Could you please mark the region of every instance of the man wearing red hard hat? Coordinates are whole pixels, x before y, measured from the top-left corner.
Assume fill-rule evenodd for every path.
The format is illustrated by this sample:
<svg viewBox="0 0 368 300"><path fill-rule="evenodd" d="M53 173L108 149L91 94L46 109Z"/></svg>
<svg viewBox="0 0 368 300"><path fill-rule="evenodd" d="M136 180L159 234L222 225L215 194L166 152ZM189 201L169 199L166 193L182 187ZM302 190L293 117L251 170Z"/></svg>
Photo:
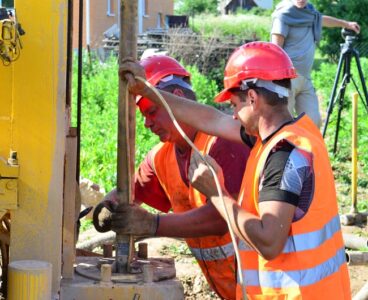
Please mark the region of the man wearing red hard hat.
<svg viewBox="0 0 368 300"><path fill-rule="evenodd" d="M328 156L323 139L318 129L307 115L303 114L294 119L288 110L288 98L291 79L296 77L296 72L287 54L277 45L266 42L251 42L236 49L229 59L225 68L224 89L216 98L217 102L230 101L234 108L233 118L208 106L186 100L163 91L160 92L170 106L177 119L187 123L201 131L252 146L238 199L231 196L223 182L221 184L225 203L224 207L214 183L212 174L197 154L192 155L189 176L192 185L206 196L225 219L225 207L229 214L231 226L239 239L239 243L243 280L238 281L237 298L242 300L244 289L249 299L350 299L350 285L338 212L334 180ZM120 70L120 75L128 79L131 93L139 94L156 103L160 103L156 95L133 78L142 75L142 69L134 61L126 61ZM208 160L217 172L220 182L223 177L221 167L208 156Z"/></svg>
<svg viewBox="0 0 368 300"><path fill-rule="evenodd" d="M110 230L112 225L119 231L124 230L134 235L143 236L154 236L181 237L185 239L191 251L197 260L209 284L222 299L235 299L236 281L234 255L234 250L225 222L212 204L207 201L206 197L193 188L188 179L188 171L191 153L191 148L178 131L171 120L167 111L147 98L137 95L136 103L144 117L145 126L160 138L161 143L155 146L148 154L139 167L135 177L135 203L143 202L166 213L172 208L173 214L153 215L137 205L117 207L115 190L108 194L105 198L96 208L94 215L94 224L97 230L103 232ZM228 191L236 197L239 191L250 147L204 134L187 124L181 123L182 129L200 151L212 156L224 170L225 184ZM178 96L195 101L196 97L190 83L190 75L187 70L174 59L167 56L160 55L146 58L140 61L140 65L143 69L148 82L160 90ZM113 221L111 212L115 212Z"/></svg>

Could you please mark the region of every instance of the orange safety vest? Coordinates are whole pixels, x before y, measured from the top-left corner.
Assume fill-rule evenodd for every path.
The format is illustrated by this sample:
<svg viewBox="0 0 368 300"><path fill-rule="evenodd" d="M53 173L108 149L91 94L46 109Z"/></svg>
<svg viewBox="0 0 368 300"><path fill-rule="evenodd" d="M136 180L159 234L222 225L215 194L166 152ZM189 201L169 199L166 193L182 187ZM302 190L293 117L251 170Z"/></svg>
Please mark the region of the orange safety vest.
<svg viewBox="0 0 368 300"><path fill-rule="evenodd" d="M218 295L224 299L235 299L236 288L235 263L234 250L229 233L222 236L209 236L197 238L187 238L185 239L191 251L201 268L209 284ZM200 207L206 204L206 198L196 190L190 186L188 187L183 181L180 174L175 152L175 147L173 143L161 143L154 148L152 152L153 156L154 169L159 181L170 201L174 213L183 212ZM216 138L202 133L197 133L194 143L202 153L207 154Z"/></svg>
<svg viewBox="0 0 368 300"><path fill-rule="evenodd" d="M259 217L258 197L259 191L259 181L267 159L272 148L283 139L287 140L302 152L311 154L315 177L313 198L308 211L301 219L292 223L287 241L281 254L273 260L266 260L247 244L243 241L239 242L243 279L248 299L261 299L265 300L284 299L351 299L349 277L346 262L344 244L340 226L335 188L333 175L325 145L320 132L307 116L303 116L291 124L284 126L265 144L258 140L249 157L246 171L239 196L239 202L244 209ZM237 299L242 299L242 289L238 281L237 290Z"/></svg>

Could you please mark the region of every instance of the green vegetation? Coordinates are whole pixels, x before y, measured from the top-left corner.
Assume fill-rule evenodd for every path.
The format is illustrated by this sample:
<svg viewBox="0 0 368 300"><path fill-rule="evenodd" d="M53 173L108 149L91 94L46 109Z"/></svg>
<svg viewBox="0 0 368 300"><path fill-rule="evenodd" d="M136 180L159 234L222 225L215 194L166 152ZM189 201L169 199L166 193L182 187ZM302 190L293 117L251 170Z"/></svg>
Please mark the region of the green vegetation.
<svg viewBox="0 0 368 300"><path fill-rule="evenodd" d="M221 16L205 15L196 16L191 22L192 28L195 32L199 32L205 35L214 35L220 37L231 37L235 40L241 41L252 40L263 40L267 41L270 40L270 36L269 32L271 27L271 18L268 16L262 16L246 14L240 14L236 15L225 15Z"/></svg>
<svg viewBox="0 0 368 300"><path fill-rule="evenodd" d="M175 3L175 14L191 15L205 13L211 13L216 14L217 12L218 0L176 0Z"/></svg>
<svg viewBox="0 0 368 300"><path fill-rule="evenodd" d="M80 233L86 232L85 231L94 227L93 222L91 219L83 219L81 220Z"/></svg>
<svg viewBox="0 0 368 300"><path fill-rule="evenodd" d="M351 203L351 156L352 114L351 110L352 104L352 95L356 90L352 81L348 85L343 103L337 149L337 154L332 154L336 129L336 125L338 109L337 103L333 110L328 127L325 140L329 151L338 191L340 204L343 211L349 210ZM368 193L366 192L368 185L368 153L365 149L368 141L368 117L368 113L360 99L358 105L358 209L364 211L368 209ZM337 70L337 65L332 63L324 62L319 65L312 75L313 81L320 100L322 112L322 117L325 118L330 95ZM360 80L357 73L357 68L353 62L351 65L352 75L357 84L361 92ZM368 70L368 59L362 58L361 62L363 70Z"/></svg>
<svg viewBox="0 0 368 300"><path fill-rule="evenodd" d="M321 13L331 16L344 19L350 21L357 21L361 27L361 32L358 36L357 42L358 42L361 55L368 56L368 48L365 46L368 42L368 32L366 29L368 25L368 21L364 7L368 7L368 0L341 0L337 1L323 0L314 0L312 2ZM320 44L320 48L323 54L328 56L332 60L336 61L340 52L340 48L339 44L344 42L342 37L340 28L331 28L323 30L323 39Z"/></svg>
<svg viewBox="0 0 368 300"><path fill-rule="evenodd" d="M2 5L3 7L12 8L14 7L14 0L3 0L2 3Z"/></svg>
<svg viewBox="0 0 368 300"><path fill-rule="evenodd" d="M162 249L160 252L164 255L168 253L170 253L170 255L174 257L180 256L191 256L192 254L186 243L180 243L176 244L173 244L163 245Z"/></svg>

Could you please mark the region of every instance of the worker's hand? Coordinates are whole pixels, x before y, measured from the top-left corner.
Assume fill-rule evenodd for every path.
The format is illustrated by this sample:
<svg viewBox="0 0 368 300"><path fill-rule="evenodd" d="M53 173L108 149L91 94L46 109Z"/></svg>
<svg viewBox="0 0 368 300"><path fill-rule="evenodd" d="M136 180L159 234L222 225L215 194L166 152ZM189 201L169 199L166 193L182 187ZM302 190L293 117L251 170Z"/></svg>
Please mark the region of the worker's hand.
<svg viewBox="0 0 368 300"><path fill-rule="evenodd" d="M194 152L191 158L188 174L190 181L193 187L203 194L208 198L210 198L213 196L218 196L218 192L213 174L209 168L202 159L198 153ZM217 163L213 158L207 155L205 158L215 171L219 180L220 185L223 191L224 189L224 179L221 167Z"/></svg>
<svg viewBox="0 0 368 300"><path fill-rule="evenodd" d="M118 204L116 200L116 190L114 190L107 194L101 202L95 207L93 215L93 223L95 227L95 229L99 232L106 232L111 230L111 220L113 211L117 208Z"/></svg>
<svg viewBox="0 0 368 300"><path fill-rule="evenodd" d="M139 80L136 79L136 77L140 77L144 79L146 79L145 72L144 68L137 62L134 59L130 58L127 58L123 59L119 69L119 75L122 79L126 79L128 82L128 86L129 90L132 94L137 95L145 96L145 92L149 90L145 84Z"/></svg>
<svg viewBox="0 0 368 300"><path fill-rule="evenodd" d="M147 211L136 204L120 204L116 209L112 215L112 230L120 234L127 235L144 236L146 237L151 236L155 236L157 231L158 223L159 218L158 215L152 214Z"/></svg>
<svg viewBox="0 0 368 300"><path fill-rule="evenodd" d="M354 31L355 31L358 35L360 31L360 27L358 23L356 22L348 22L348 26L347 24L346 28Z"/></svg>

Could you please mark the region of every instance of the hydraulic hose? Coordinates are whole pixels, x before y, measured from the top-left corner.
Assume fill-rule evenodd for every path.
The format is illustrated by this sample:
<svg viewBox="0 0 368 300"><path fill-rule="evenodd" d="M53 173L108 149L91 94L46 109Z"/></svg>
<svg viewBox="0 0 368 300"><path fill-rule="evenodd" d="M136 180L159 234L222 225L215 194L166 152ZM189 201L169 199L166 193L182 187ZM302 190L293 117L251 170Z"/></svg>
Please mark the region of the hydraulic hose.
<svg viewBox="0 0 368 300"><path fill-rule="evenodd" d="M225 213L226 221L234 248L234 250L237 262L238 277L241 285L242 291L242 299L247 300L246 291L245 286L243 281L241 261L239 253L239 249L234 232L231 226L229 214L225 205L225 201L223 195L220 183L217 174L213 168L202 154L194 144L188 137L183 130L177 121L171 109L163 97L152 84L151 84L142 77L136 76L135 79L140 81L143 83L155 93L160 100L162 104L167 111L174 125L179 132L185 140L197 154L199 154L201 158L208 167L213 175L219 196L221 198ZM128 94L128 88L127 91Z"/></svg>

